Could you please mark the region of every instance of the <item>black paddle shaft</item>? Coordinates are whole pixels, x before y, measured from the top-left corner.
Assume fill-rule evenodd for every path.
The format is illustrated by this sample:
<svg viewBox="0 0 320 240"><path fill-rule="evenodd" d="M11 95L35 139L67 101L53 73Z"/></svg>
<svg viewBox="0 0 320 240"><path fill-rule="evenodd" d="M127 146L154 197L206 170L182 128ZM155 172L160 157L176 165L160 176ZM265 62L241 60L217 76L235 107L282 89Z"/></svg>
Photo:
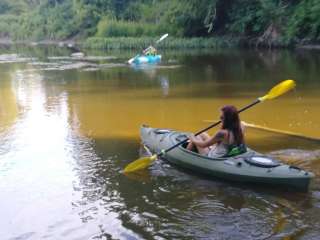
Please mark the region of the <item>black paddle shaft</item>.
<svg viewBox="0 0 320 240"><path fill-rule="evenodd" d="M157 156L162 156L163 154L168 152L180 145L188 141L189 139L190 138L186 138L186 139L177 143L169 148L165 150L162 150L159 154L158 152ZM240 113L253 106L261 102L262 101L258 98L252 103L244 107L237 112ZM195 135L196 136L218 125L222 122L221 120L213 124L202 130L198 131Z"/></svg>

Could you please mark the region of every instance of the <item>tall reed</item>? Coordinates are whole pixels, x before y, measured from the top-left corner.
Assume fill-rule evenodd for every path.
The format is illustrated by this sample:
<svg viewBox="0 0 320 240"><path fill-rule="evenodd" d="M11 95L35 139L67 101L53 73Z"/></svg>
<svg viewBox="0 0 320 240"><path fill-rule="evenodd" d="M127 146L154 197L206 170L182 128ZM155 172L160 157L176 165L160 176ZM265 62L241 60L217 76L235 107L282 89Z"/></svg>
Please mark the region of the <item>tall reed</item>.
<svg viewBox="0 0 320 240"><path fill-rule="evenodd" d="M161 49L161 48L170 49L175 49L210 48L229 47L236 46L240 44L240 40L236 38L213 38L215 37L207 38L176 38L170 37L156 45L156 48ZM145 37L139 37L141 38L133 37L111 37L107 38L97 37L88 38L85 42L81 43L83 48L99 49L144 49L150 45L154 44L157 38Z"/></svg>
<svg viewBox="0 0 320 240"><path fill-rule="evenodd" d="M154 37L160 34L161 34L161 27L155 24L140 22L127 21L117 20L106 18L102 18L104 19L100 20L97 26L97 31L96 36L99 37L133 37L150 36L154 36Z"/></svg>

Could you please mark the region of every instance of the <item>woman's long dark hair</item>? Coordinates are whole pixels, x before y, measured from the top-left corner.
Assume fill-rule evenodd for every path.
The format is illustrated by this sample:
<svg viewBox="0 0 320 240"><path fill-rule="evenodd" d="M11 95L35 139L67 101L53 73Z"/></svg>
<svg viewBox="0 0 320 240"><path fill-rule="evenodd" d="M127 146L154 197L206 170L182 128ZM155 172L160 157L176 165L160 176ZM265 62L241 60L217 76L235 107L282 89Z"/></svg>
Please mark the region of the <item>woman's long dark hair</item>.
<svg viewBox="0 0 320 240"><path fill-rule="evenodd" d="M233 134L235 142L235 144L239 145L244 143L244 136L242 131L241 124L237 108L231 105L225 105L221 110L223 114L222 125L222 129L225 129L231 131Z"/></svg>

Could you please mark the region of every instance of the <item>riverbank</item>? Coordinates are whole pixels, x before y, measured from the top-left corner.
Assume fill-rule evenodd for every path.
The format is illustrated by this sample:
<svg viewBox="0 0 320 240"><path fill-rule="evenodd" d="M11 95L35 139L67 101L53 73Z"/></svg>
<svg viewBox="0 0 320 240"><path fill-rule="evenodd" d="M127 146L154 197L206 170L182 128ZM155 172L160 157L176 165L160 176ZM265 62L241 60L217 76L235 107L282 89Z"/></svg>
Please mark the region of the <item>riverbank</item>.
<svg viewBox="0 0 320 240"><path fill-rule="evenodd" d="M222 48L236 47L261 48L266 48L270 49L279 48L287 48L312 49L320 49L320 43L307 43L303 42L294 44L287 44L280 42L260 42L254 39L231 37L225 37L220 37L203 38L201 37L195 38L176 38L170 37L156 45L157 48L162 49L199 49ZM62 47L89 49L104 49L108 50L117 49L143 49L151 44L155 43L157 39L149 37L140 38L126 37L114 37L110 38L93 37L85 39L49 40L32 41L28 40L14 40L6 38L0 38L0 45L25 45L29 46L50 45Z"/></svg>
<svg viewBox="0 0 320 240"><path fill-rule="evenodd" d="M81 44L81 42L79 42L72 40L60 40L62 41L56 40L42 40L38 41L24 40L14 40L6 38L0 38L0 45L27 45L31 46L44 45L54 45L63 47L64 46L73 46Z"/></svg>
<svg viewBox="0 0 320 240"><path fill-rule="evenodd" d="M87 39L69 40L46 40L36 41L24 40L0 39L0 45L26 45L30 46L45 45L54 45L62 47L66 46L69 47L75 47L75 46L86 49L142 49L150 45L150 44L154 44L157 39L149 37L138 38L128 37L118 37L106 38L92 37ZM176 49L204 48L230 47L239 45L239 39L229 38L173 38L171 37L156 45L157 48Z"/></svg>
<svg viewBox="0 0 320 240"><path fill-rule="evenodd" d="M222 37L210 38L174 38L170 36L165 40L156 45L157 48L174 49L183 49L206 48L231 47L239 46L240 39L234 38L226 38ZM116 38L103 38L93 37L89 38L80 45L85 48L96 49L142 49L151 44L155 44L156 39L152 38L122 38L124 37Z"/></svg>

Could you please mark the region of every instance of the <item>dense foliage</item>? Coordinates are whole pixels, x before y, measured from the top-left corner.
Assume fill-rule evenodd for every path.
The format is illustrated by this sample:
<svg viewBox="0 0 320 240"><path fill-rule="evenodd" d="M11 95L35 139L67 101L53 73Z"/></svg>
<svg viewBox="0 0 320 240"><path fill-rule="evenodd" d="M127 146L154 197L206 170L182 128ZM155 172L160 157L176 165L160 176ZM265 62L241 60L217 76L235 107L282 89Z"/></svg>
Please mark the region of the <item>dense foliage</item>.
<svg viewBox="0 0 320 240"><path fill-rule="evenodd" d="M225 36L241 38L260 44L288 44L300 42L320 42L320 0L314 0L0 0L0 38L31 40L61 40L73 38L81 39L89 37L154 37L168 31L172 37L200 37Z"/></svg>

